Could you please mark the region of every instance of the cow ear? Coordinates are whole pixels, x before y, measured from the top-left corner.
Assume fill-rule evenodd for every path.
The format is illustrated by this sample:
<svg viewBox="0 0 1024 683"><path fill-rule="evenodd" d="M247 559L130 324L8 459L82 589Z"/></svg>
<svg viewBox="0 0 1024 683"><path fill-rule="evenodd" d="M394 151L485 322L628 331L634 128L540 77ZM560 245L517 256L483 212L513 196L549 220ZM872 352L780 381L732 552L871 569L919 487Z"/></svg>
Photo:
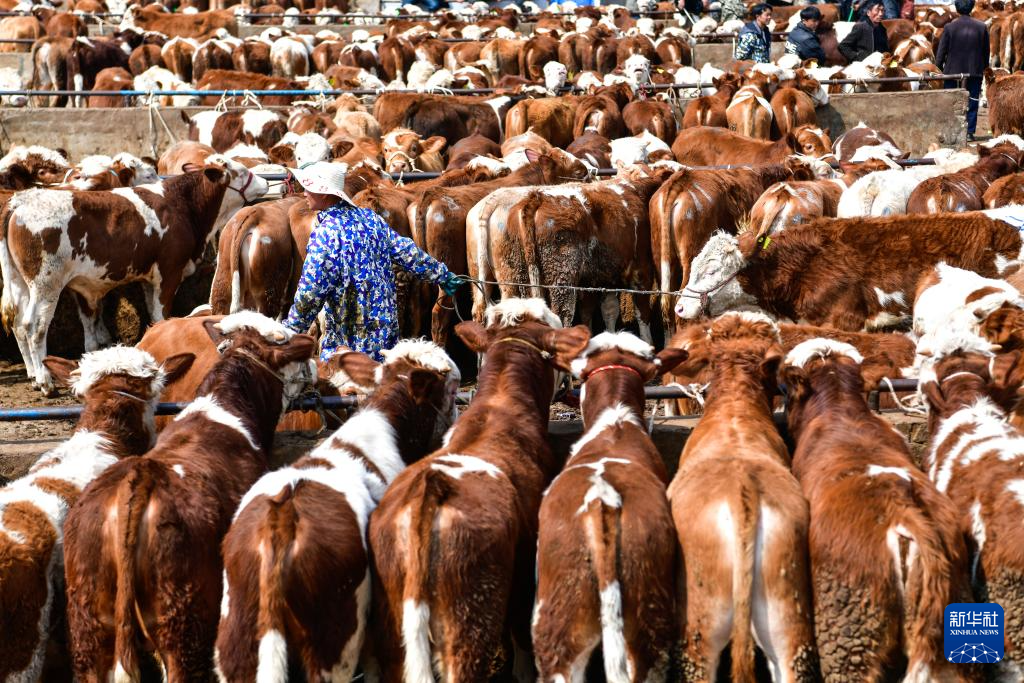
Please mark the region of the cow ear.
<svg viewBox="0 0 1024 683"><path fill-rule="evenodd" d="M655 358L655 364L661 373L666 373L670 372L689 358L689 351L686 349L669 347L664 349L657 354Z"/></svg>
<svg viewBox="0 0 1024 683"><path fill-rule="evenodd" d="M78 369L78 362L54 356L46 356L43 361L44 365L58 383L64 386L71 386L74 380L71 374Z"/></svg>
<svg viewBox="0 0 1024 683"><path fill-rule="evenodd" d="M773 387L777 387L777 380L779 368L784 358L784 353L780 345L773 345L768 351L761 363L762 374L766 379L767 383Z"/></svg>
<svg viewBox="0 0 1024 683"><path fill-rule="evenodd" d="M165 376L165 386L172 384L186 374L193 364L197 356L192 353L183 353L174 355L164 360L161 366Z"/></svg>
<svg viewBox="0 0 1024 683"><path fill-rule="evenodd" d="M381 365L377 361L365 354L353 351L346 351L333 355L326 364L331 384L344 393L354 390L365 391L371 390L377 385L376 370Z"/></svg>
<svg viewBox="0 0 1024 683"><path fill-rule="evenodd" d="M422 153L425 154L435 153L440 154L447 143L447 139L442 136L433 136L422 142Z"/></svg>
<svg viewBox="0 0 1024 683"><path fill-rule="evenodd" d="M945 414L947 410L947 401L938 382L934 381L927 381L920 385L920 390L924 395L932 411L939 414Z"/></svg>
<svg viewBox="0 0 1024 683"><path fill-rule="evenodd" d="M188 173L189 172L199 171L202 167L196 164L191 162L186 162L182 167L182 172Z"/></svg>
<svg viewBox="0 0 1024 683"><path fill-rule="evenodd" d="M436 372L425 369L418 368L413 370L409 373L410 392L415 402L420 405L426 402L435 392L439 386L443 385L444 381Z"/></svg>
<svg viewBox="0 0 1024 683"><path fill-rule="evenodd" d="M144 156L139 159L144 163L156 168L158 165L158 160L150 156Z"/></svg>
<svg viewBox="0 0 1024 683"><path fill-rule="evenodd" d="M121 187L125 188L130 187L135 176L135 171L131 168L123 168L116 173Z"/></svg>
<svg viewBox="0 0 1024 683"><path fill-rule="evenodd" d="M338 140L331 147L332 158L337 159L345 156L354 148L354 142L350 140Z"/></svg>
<svg viewBox="0 0 1024 683"><path fill-rule="evenodd" d="M270 359L273 366L280 368L292 363L306 361L313 357L316 351L317 342L312 336L305 334L295 334L285 345L276 345L270 348Z"/></svg>
<svg viewBox="0 0 1024 683"><path fill-rule="evenodd" d="M566 372L571 372L570 364L587 348L591 334L589 328L583 325L578 325L565 329L555 329L545 333L542 344L547 351L552 354L552 363L558 368Z"/></svg>
<svg viewBox="0 0 1024 683"><path fill-rule="evenodd" d="M528 148L524 150L524 153L529 163L533 163L537 162L541 155L535 150Z"/></svg>
<svg viewBox="0 0 1024 683"><path fill-rule="evenodd" d="M204 328L212 341L219 352L221 351L220 346L227 338L217 326L219 321L209 320L203 323Z"/></svg>
<svg viewBox="0 0 1024 683"><path fill-rule="evenodd" d="M985 157L989 156L991 152L990 148L983 145L978 145L977 150L979 157Z"/></svg>
<svg viewBox="0 0 1024 683"><path fill-rule="evenodd" d="M474 321L459 322L455 327L455 332L471 351L478 353L484 353L490 344L490 336L486 328L482 325Z"/></svg>
<svg viewBox="0 0 1024 683"><path fill-rule="evenodd" d="M225 181L226 177L224 169L213 167L207 167L203 169L203 174L206 179L215 184L219 184Z"/></svg>
<svg viewBox="0 0 1024 683"><path fill-rule="evenodd" d="M803 368L799 368L794 366L784 366L778 373L778 383L783 387L789 402L798 404L804 401L810 392L807 376Z"/></svg>
<svg viewBox="0 0 1024 683"><path fill-rule="evenodd" d="M69 159L70 157L66 149L62 148L57 148L53 151L56 151L59 155L65 159Z"/></svg>

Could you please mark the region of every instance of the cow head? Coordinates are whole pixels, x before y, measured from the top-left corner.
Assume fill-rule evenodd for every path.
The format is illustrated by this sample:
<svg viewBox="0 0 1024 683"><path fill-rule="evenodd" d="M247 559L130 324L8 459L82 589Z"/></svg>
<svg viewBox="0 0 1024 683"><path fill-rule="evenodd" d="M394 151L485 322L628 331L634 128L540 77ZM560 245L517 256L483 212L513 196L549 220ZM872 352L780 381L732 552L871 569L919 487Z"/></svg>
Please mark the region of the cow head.
<svg viewBox="0 0 1024 683"><path fill-rule="evenodd" d="M799 419L803 407L815 390L814 386L816 378L829 374L832 381L838 381L852 393L863 393L864 386L859 369L864 358L852 345L828 338L815 338L804 341L792 348L786 356L779 372L779 382L785 386L790 404L796 409L790 416L791 426L795 419Z"/></svg>
<svg viewBox="0 0 1024 683"><path fill-rule="evenodd" d="M446 143L446 138L439 136L434 136L424 140L416 133L407 129L397 129L390 132L384 137L381 150L384 157L384 169L391 173L410 172L420 170L416 162L423 155L440 155Z"/></svg>
<svg viewBox="0 0 1024 683"><path fill-rule="evenodd" d="M624 332L613 333L604 332L591 338L586 348L571 364L572 375L584 382L581 392L581 400L586 411L587 396L593 399L594 394L588 391L587 380L596 374L612 369L619 370L626 368L633 371L645 383L652 380L661 373L669 372L688 357L688 351L682 348L667 348L656 354L652 346L630 333ZM598 404L607 405L610 397L600 397Z"/></svg>
<svg viewBox="0 0 1024 683"><path fill-rule="evenodd" d="M229 191L233 191L245 204L265 195L270 188L266 180L254 174L243 164L220 154L209 155L205 160L202 171L206 179L212 183L224 185Z"/></svg>
<svg viewBox="0 0 1024 683"><path fill-rule="evenodd" d="M649 84L651 81L650 70L651 72L651 64L648 58L639 54L635 54L627 58L623 67L623 72L631 85L636 86Z"/></svg>
<svg viewBox="0 0 1024 683"><path fill-rule="evenodd" d="M544 65L543 70L545 88L552 92L556 92L565 85L568 74L567 68L559 62L555 61L550 61Z"/></svg>
<svg viewBox="0 0 1024 683"><path fill-rule="evenodd" d="M808 124L795 127L787 136L787 144L797 153L813 157L823 157L832 153L832 145L829 130L820 128Z"/></svg>
<svg viewBox="0 0 1024 683"><path fill-rule="evenodd" d="M742 305L749 305L752 299L745 294L735 277L747 264L747 258L741 253L736 236L720 231L712 235L692 262L687 283L681 293L675 308L676 315L684 319L695 319L703 316L713 316Z"/></svg>

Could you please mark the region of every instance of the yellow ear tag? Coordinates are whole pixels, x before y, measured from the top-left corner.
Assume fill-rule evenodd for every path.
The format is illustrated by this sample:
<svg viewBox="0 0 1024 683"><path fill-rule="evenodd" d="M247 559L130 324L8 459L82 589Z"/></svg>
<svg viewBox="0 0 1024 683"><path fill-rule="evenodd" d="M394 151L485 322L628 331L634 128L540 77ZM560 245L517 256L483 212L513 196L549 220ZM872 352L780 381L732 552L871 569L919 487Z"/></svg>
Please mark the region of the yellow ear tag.
<svg viewBox="0 0 1024 683"><path fill-rule="evenodd" d="M771 242L771 238L767 236L766 236L763 241L762 245L762 249L767 249L769 246Z"/></svg>
<svg viewBox="0 0 1024 683"><path fill-rule="evenodd" d="M890 62L890 68L896 68L898 65L898 61L893 60L895 61Z"/></svg>

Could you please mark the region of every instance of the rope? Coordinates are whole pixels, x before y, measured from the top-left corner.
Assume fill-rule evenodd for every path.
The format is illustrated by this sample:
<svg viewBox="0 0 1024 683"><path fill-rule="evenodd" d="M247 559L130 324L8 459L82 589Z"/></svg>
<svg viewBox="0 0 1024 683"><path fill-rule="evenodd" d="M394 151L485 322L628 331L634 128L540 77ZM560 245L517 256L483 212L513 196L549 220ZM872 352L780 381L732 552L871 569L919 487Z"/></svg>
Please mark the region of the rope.
<svg viewBox="0 0 1024 683"><path fill-rule="evenodd" d="M920 395L904 400L899 397L893 385L888 377L884 377L882 381L887 387L896 406L903 412L910 415L926 416L929 412L918 405L912 405L910 401L915 401L920 402Z"/></svg>
<svg viewBox="0 0 1024 683"><path fill-rule="evenodd" d="M550 290L569 290L610 294L627 294L657 296L680 296L680 291L646 290L623 288L591 287L571 285L543 284L536 284L516 282L483 280L466 275L461 275L462 279L479 286L484 284L502 286L526 288L533 287Z"/></svg>

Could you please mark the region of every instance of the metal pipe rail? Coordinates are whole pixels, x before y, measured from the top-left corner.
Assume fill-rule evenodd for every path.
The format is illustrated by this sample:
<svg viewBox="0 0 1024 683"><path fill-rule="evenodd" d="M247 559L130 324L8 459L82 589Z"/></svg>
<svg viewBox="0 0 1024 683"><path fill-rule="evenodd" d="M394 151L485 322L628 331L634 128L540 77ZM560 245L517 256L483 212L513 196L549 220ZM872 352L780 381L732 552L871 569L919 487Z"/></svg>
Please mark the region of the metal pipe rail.
<svg viewBox="0 0 1024 683"><path fill-rule="evenodd" d="M77 419L83 410L83 405L38 407L28 408L0 408L0 422L39 421ZM289 405L289 410L306 410L350 408L358 406L359 400L356 396L330 396L318 398L305 398L294 401ZM645 387L645 398L649 400L687 398L690 397L677 387L665 386ZM156 415L163 416L179 414L189 403L159 403L156 409ZM900 392L917 390L917 379L896 379L891 381L894 390ZM457 399L460 404L469 404L473 395L469 392L458 392ZM574 390L573 395L579 395Z"/></svg>
<svg viewBox="0 0 1024 683"><path fill-rule="evenodd" d="M35 96L121 96L125 97L146 96L244 97L248 96L263 97L279 96L300 97L335 96L346 94L361 96L390 93L403 94L431 94L425 91L407 89L397 90L353 89L309 90L182 90L175 91L161 90L146 91L136 90L109 90L99 91L19 89L15 90L0 90L0 96L18 95ZM826 79L819 81L823 85L860 84L864 85L885 83L965 80L970 74L930 75L893 77L866 79ZM685 89L715 87L710 83L688 83L684 84L657 84L644 86L650 90ZM507 93L508 89L481 88L477 89L445 89L446 94L458 95L490 94L500 91ZM574 86L566 86L559 89L558 93L569 93L579 91Z"/></svg>

